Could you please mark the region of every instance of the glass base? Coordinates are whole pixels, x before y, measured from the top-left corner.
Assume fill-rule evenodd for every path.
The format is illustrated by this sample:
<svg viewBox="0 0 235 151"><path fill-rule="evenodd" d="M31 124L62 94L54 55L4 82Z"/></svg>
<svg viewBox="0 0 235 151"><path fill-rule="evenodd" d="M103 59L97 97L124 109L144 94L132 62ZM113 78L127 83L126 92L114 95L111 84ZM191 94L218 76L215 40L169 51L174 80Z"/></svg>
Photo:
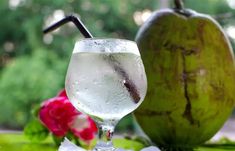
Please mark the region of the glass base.
<svg viewBox="0 0 235 151"><path fill-rule="evenodd" d="M127 150L116 148L114 148L112 142L107 142L109 143L103 142L99 142L92 151L125 151Z"/></svg>
<svg viewBox="0 0 235 151"><path fill-rule="evenodd" d="M116 149L114 148L95 148L91 151L116 151Z"/></svg>
<svg viewBox="0 0 235 151"><path fill-rule="evenodd" d="M112 147L110 148L96 148L91 151L127 151L127 150L117 148ZM129 149L128 151L131 151Z"/></svg>
<svg viewBox="0 0 235 151"><path fill-rule="evenodd" d="M96 145L94 149L91 151L115 151L115 147L114 149L113 145L111 141L109 142L107 142L99 141Z"/></svg>

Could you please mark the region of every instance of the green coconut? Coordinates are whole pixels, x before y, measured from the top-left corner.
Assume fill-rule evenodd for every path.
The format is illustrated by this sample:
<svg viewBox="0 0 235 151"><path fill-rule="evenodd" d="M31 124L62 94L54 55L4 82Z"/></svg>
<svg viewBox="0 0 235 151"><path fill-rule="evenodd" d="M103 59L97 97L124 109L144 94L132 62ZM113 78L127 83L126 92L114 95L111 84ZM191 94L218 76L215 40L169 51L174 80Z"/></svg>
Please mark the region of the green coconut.
<svg viewBox="0 0 235 151"><path fill-rule="evenodd" d="M235 98L235 78L234 55L229 41L219 24L211 17L191 10L179 9L164 9L153 13L152 15L139 30L136 37L136 41L140 50L145 67L148 81L148 90L145 100L135 112L136 119L144 131L155 144L169 150L188 150L208 140L221 128L230 115L234 106Z"/></svg>

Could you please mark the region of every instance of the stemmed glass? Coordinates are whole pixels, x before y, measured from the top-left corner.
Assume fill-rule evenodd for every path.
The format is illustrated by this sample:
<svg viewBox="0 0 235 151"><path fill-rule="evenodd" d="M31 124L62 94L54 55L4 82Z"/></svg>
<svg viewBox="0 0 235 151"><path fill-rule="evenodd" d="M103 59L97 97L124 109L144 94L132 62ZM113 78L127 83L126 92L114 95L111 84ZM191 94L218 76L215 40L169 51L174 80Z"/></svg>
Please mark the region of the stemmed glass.
<svg viewBox="0 0 235 151"><path fill-rule="evenodd" d="M144 68L138 48L135 42L123 39L101 38L94 38L81 21L73 14L62 19L54 24L43 30L45 34L52 31L69 22L73 22L86 39L82 40L76 42L71 58L66 77L65 88L70 101L78 110L92 117L96 123L99 130L98 141L93 151L121 151L121 149L116 149L113 147L111 139L116 125L120 119L137 108L141 103L146 95L147 87L147 82Z"/></svg>
<svg viewBox="0 0 235 151"><path fill-rule="evenodd" d="M100 38L88 38L76 42L71 58L67 72L65 84L65 88L69 99L74 106L80 111L92 117L96 123L99 130L98 137L98 141L93 151L118 151L119 149L114 148L111 140L113 135L114 129L119 120L126 115L130 113L138 107L144 99L147 88L147 82L144 68L136 42L122 39Z"/></svg>

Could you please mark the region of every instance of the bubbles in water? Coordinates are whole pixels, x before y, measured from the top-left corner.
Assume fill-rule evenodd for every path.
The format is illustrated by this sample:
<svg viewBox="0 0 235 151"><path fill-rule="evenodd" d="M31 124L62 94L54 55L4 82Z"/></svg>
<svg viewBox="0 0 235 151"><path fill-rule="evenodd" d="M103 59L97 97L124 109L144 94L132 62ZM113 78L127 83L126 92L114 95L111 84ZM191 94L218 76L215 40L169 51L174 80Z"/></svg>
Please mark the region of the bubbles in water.
<svg viewBox="0 0 235 151"><path fill-rule="evenodd" d="M111 104L110 103L110 102L107 98L105 101L106 106L107 105Z"/></svg>
<svg viewBox="0 0 235 151"><path fill-rule="evenodd" d="M135 57L138 55L127 53L106 53L111 50L107 46L104 53L74 53L71 60L70 68L68 73L71 78L69 82L73 85L72 92L74 96L74 100L79 108L89 114L97 116L104 119L108 119L113 118L118 119L122 117L133 110L138 104L134 103L125 85L127 81L125 77L124 79L122 74L123 74L134 82L139 89L139 85L143 85L145 79L140 77L145 75L141 72L143 72L143 66L138 64L142 62L134 62L139 60ZM119 68L122 68L127 73L122 73ZM140 91L141 98L143 94L141 90Z"/></svg>
<svg viewBox="0 0 235 151"><path fill-rule="evenodd" d="M74 81L76 82L72 83L72 87L75 88L76 88L79 82L78 81Z"/></svg>
<svg viewBox="0 0 235 151"><path fill-rule="evenodd" d="M118 112L118 107L116 106L114 106L113 110L116 112Z"/></svg>
<svg viewBox="0 0 235 151"><path fill-rule="evenodd" d="M77 94L79 94L79 91L77 90L74 92Z"/></svg>
<svg viewBox="0 0 235 151"><path fill-rule="evenodd" d="M97 80L95 79L91 82L96 85L97 84Z"/></svg>
<svg viewBox="0 0 235 151"><path fill-rule="evenodd" d="M105 52L111 52L110 48L108 47L106 47L104 48Z"/></svg>

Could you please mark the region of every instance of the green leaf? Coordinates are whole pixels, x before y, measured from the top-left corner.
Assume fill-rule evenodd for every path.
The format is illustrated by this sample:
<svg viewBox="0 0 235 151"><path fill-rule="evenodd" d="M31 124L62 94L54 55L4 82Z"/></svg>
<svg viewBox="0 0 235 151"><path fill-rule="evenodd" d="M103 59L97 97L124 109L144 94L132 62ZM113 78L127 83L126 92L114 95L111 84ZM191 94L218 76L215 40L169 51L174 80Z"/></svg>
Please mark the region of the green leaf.
<svg viewBox="0 0 235 151"><path fill-rule="evenodd" d="M81 145L78 138L74 135L73 134L73 133L69 131L66 135L65 137L69 140L77 145L77 146L81 146ZM58 147L60 145L63 140L64 142L64 137L59 137L52 134L52 137L54 142Z"/></svg>
<svg viewBox="0 0 235 151"><path fill-rule="evenodd" d="M52 134L52 136L53 140L57 147L58 146L59 146L63 140L65 138L63 137L58 137Z"/></svg>
<svg viewBox="0 0 235 151"><path fill-rule="evenodd" d="M113 143L115 147L119 148L128 149L136 151L140 151L141 149L145 147L144 145L139 142L138 142L131 140L120 138L115 138L117 139L113 139Z"/></svg>
<svg viewBox="0 0 235 151"><path fill-rule="evenodd" d="M132 140L136 142L138 142L144 145L145 146L149 146L153 145L149 139L145 137L141 136L135 136L132 138L129 139Z"/></svg>
<svg viewBox="0 0 235 151"><path fill-rule="evenodd" d="M24 133L27 138L34 142L42 141L46 139L49 133L49 132L46 127L45 127L41 124L39 120L35 119L33 120L26 125L24 129Z"/></svg>
<svg viewBox="0 0 235 151"><path fill-rule="evenodd" d="M32 111L31 111L33 116L37 118L40 110L41 106L42 105L38 104L37 105L33 107Z"/></svg>

